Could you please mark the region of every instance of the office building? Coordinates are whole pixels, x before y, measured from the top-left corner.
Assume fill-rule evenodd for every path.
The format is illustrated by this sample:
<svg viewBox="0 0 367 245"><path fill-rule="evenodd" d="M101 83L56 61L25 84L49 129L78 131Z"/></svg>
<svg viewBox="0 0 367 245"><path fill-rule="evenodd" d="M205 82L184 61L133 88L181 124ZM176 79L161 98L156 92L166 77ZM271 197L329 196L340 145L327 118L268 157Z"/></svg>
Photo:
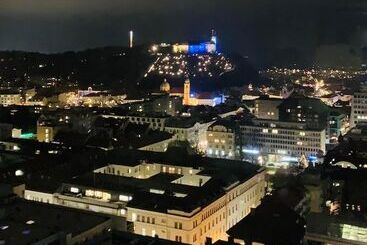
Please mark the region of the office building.
<svg viewBox="0 0 367 245"><path fill-rule="evenodd" d="M359 91L354 93L351 104L351 109L350 126L353 127L360 123L367 123L367 84L363 83Z"/></svg>
<svg viewBox="0 0 367 245"><path fill-rule="evenodd" d="M275 121L268 120L252 119L254 120L245 121L240 125L243 148L242 147L242 152L254 159L259 163L265 163L287 165L291 162L298 162L301 156L304 156L313 162L318 158L316 157L325 154L326 133L324 128L316 129L311 129L304 123L298 123Z"/></svg>
<svg viewBox="0 0 367 245"><path fill-rule="evenodd" d="M227 238L226 231L251 212L251 208L257 207L264 195L265 181L265 170L249 163L218 159L193 157L173 154L168 157L162 153L151 153L145 152L143 157L139 157L139 151L127 156L122 156L116 161L87 173L62 184L57 193L45 193L41 190L25 191L25 199L44 201L48 198L50 203L112 215L128 221L128 225L134 233L146 236L150 236L184 243L204 245L206 238L210 237L214 241Z"/></svg>

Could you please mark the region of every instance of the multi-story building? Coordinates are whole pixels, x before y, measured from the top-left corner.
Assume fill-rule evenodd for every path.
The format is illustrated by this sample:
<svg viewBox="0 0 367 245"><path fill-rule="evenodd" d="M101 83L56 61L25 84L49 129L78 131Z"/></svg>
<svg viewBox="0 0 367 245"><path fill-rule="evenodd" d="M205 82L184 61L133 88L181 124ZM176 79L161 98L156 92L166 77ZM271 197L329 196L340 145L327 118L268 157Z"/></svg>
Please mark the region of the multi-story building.
<svg viewBox="0 0 367 245"><path fill-rule="evenodd" d="M296 94L292 94L291 96L284 100L282 102L278 107L279 109L279 120L287 122L296 122L305 123L310 128L318 128L327 127L327 122L328 116L330 112L330 107L329 107L319 99L306 97L302 95Z"/></svg>
<svg viewBox="0 0 367 245"><path fill-rule="evenodd" d="M52 142L57 133L61 130L72 130L76 131L80 133L85 133L90 130L95 119L95 115L87 110L81 110L77 109L75 110L62 110L54 112L45 113L41 115L38 119L37 124L37 140L41 142Z"/></svg>
<svg viewBox="0 0 367 245"><path fill-rule="evenodd" d="M346 115L341 113L337 111L331 111L328 117L328 122L327 131L326 133L330 143L337 143L338 139L338 137L345 134L349 128L349 121Z"/></svg>
<svg viewBox="0 0 367 245"><path fill-rule="evenodd" d="M291 96L284 100L278 105L279 119L274 119L267 117L257 117L263 119L277 120L287 122L294 122L305 123L309 129L313 129L326 128L326 139L327 143L336 143L337 138L340 134L344 134L349 126L348 123L348 119L345 115L341 113L335 108L330 107L321 100L316 98L311 98L298 94L292 94Z"/></svg>
<svg viewBox="0 0 367 245"><path fill-rule="evenodd" d="M186 141L190 143L193 147L197 147L200 150L205 152L207 145L207 130L209 126L212 122L203 122L191 117L172 117L167 120L165 126L165 131L176 135L178 141Z"/></svg>
<svg viewBox="0 0 367 245"><path fill-rule="evenodd" d="M141 113L130 113L132 114L120 115L103 115L103 117L108 118L127 119L129 122L139 124L149 124L150 128L163 131L165 126L165 122L169 117L171 117L166 114L156 113L149 114Z"/></svg>
<svg viewBox="0 0 367 245"><path fill-rule="evenodd" d="M284 122L267 120L253 119L254 120L242 122L240 126L243 146L242 150L244 154L256 156L259 163L267 162L275 164L285 162L293 161L297 162L302 155L311 160L315 160L318 155L322 155L325 151L326 134L325 129L309 129L305 123L300 123Z"/></svg>
<svg viewBox="0 0 367 245"><path fill-rule="evenodd" d="M255 100L255 105L254 114L257 118L273 120L279 120L279 111L278 107L282 102L284 100L277 98L272 98L261 96L261 97Z"/></svg>
<svg viewBox="0 0 367 245"><path fill-rule="evenodd" d="M17 105L21 104L21 100L22 98L21 93L15 92L10 92L0 91L0 105Z"/></svg>
<svg viewBox="0 0 367 245"><path fill-rule="evenodd" d="M358 123L367 123L367 84L362 84L360 90L354 94L351 104L351 112L350 123L351 127L355 127Z"/></svg>
<svg viewBox="0 0 367 245"><path fill-rule="evenodd" d="M222 119L217 121L208 127L207 134L207 156L212 157L221 158L238 159L241 154L240 150L241 146L240 141L240 134L239 128L236 121L228 119Z"/></svg>
<svg viewBox="0 0 367 245"><path fill-rule="evenodd" d="M137 157L134 161L130 158L121 158L129 161L112 163L64 183L56 193L45 193L40 190L25 191L23 196L27 199L46 202L81 209L108 214L122 219L126 218L131 231L137 234L161 238L191 244L204 245L208 236L214 241L227 238L226 231L250 213L251 209L257 207L264 195L265 183L265 172L263 168L244 162L219 159L190 157L180 158L176 156L167 157L162 153L145 153L144 157Z"/></svg>

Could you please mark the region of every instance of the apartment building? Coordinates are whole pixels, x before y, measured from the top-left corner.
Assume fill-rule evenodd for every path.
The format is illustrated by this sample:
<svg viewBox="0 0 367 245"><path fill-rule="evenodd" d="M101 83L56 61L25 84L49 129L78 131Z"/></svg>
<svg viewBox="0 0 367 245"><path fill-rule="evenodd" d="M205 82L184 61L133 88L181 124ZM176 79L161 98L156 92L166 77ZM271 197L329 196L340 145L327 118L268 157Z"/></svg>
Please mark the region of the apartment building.
<svg viewBox="0 0 367 245"><path fill-rule="evenodd" d="M207 156L211 157L220 158L236 159L240 157L240 146L241 148L240 139L240 135L239 127L237 126L235 121L231 120L221 119L212 124L208 127L207 134Z"/></svg>

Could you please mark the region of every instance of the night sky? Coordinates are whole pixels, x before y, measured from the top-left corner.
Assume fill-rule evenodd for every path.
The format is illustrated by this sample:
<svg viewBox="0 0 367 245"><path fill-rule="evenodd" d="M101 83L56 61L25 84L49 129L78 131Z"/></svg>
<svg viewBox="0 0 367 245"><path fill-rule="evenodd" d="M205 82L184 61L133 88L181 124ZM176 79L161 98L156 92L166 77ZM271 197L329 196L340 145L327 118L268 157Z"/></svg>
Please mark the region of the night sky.
<svg viewBox="0 0 367 245"><path fill-rule="evenodd" d="M291 50L296 49L302 54L306 55L313 52L315 48L325 44L344 43L360 46L364 46L364 33L366 18L364 10L359 6L353 5L364 0L118 0L0 0L0 50L19 50L49 52L56 52L70 50L77 50L101 46L118 45L123 46L127 44L127 36L130 29L134 30L137 43L205 39L209 34L209 30L213 28L217 30L223 51L230 52L238 52L257 62L266 62L270 56L274 57L282 50Z"/></svg>

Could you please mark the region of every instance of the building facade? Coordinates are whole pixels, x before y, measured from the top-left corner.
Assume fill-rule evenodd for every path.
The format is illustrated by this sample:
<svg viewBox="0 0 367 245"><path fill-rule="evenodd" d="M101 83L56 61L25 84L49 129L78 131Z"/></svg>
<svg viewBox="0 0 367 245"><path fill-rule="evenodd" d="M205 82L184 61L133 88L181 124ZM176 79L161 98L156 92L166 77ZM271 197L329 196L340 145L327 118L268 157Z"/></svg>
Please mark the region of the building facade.
<svg viewBox="0 0 367 245"><path fill-rule="evenodd" d="M4 93L0 92L0 105L6 105L4 106L11 105L20 105L22 97L20 93Z"/></svg>
<svg viewBox="0 0 367 245"><path fill-rule="evenodd" d="M257 118L264 119L275 120L279 120L279 111L278 107L282 102L282 100L280 99L265 97L266 98L261 97L255 100L255 105L254 114Z"/></svg>
<svg viewBox="0 0 367 245"><path fill-rule="evenodd" d="M263 120L254 119L251 123L245 123L240 126L243 146L242 150L244 154L251 155L260 163L269 162L267 163L278 164L285 163L292 161L297 163L301 156L303 156L312 160L325 153L326 134L325 129L308 129L306 124L286 122Z"/></svg>
<svg viewBox="0 0 367 245"><path fill-rule="evenodd" d="M131 231L140 235L156 237L189 244L204 245L208 236L214 241L227 238L226 231L250 213L251 209L257 207L265 194L265 172L263 168L244 162L205 158L197 159L194 165L169 163L161 156L162 162L146 160L131 164L112 164L96 169L91 173L76 178L67 183L63 183L56 193L47 193L35 190L25 190L24 198L30 200L49 203L111 215L122 220L126 219ZM193 159L180 159L189 162Z"/></svg>
<svg viewBox="0 0 367 245"><path fill-rule="evenodd" d="M239 129L234 121L224 120L219 120L213 124L208 127L207 134L207 156L212 157L219 158L238 159L240 156L240 149L241 147L239 133Z"/></svg>
<svg viewBox="0 0 367 245"><path fill-rule="evenodd" d="M352 99L351 106L351 114L350 123L351 127L355 127L358 123L367 123L367 84L363 84L361 87L360 91L356 92L353 97Z"/></svg>

